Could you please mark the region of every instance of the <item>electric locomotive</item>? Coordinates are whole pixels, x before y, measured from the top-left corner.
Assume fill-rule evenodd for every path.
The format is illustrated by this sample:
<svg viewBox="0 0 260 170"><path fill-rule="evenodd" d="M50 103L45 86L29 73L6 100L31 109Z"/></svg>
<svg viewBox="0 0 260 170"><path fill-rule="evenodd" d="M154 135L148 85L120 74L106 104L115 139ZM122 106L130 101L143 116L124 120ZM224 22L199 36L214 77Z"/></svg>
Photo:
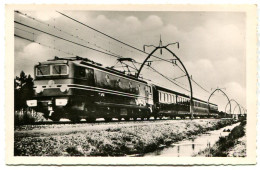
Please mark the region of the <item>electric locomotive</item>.
<svg viewBox="0 0 260 170"><path fill-rule="evenodd" d="M36 111L44 113L44 117L57 121L62 118L66 118L77 123L81 119L85 119L88 121L93 121L97 118L105 118L106 122L114 118L129 120L131 118L135 119L139 118L143 119L151 117L151 108L153 104L152 92L148 90L152 87L144 81L136 78L134 76L126 75L122 72L109 68L104 68L99 64L84 58L79 57L67 59L55 57L54 60L49 60L45 62L42 62L35 66L35 77L34 86L35 94L33 99L27 101L28 106L34 107Z"/></svg>

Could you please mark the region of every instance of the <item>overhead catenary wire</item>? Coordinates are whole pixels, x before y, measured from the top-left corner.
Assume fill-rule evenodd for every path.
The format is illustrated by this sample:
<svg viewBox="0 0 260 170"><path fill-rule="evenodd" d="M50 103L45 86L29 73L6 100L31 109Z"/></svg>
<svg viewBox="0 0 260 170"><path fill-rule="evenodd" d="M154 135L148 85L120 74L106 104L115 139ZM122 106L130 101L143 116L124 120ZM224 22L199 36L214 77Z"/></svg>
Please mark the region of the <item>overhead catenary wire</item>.
<svg viewBox="0 0 260 170"><path fill-rule="evenodd" d="M28 38L26 38L16 34L13 34L17 37L28 41L33 42L46 47L53 49L57 51L65 53L69 55L75 55L72 53L70 53L57 48L52 47L47 45L43 43L38 42L34 40L32 40ZM182 89L186 91L190 92L190 91L186 89L179 85L177 84L181 82L179 82L175 80L174 81L176 82L174 82L169 78L165 76L157 70L154 68L150 66L148 67L151 68L153 71L162 76L169 81ZM25 31L25 30L19 28L19 30ZM132 68L134 68L130 66L126 64L128 67ZM32 33L32 32L26 31L26 32L33 34ZM140 64L142 63L137 63Z"/></svg>
<svg viewBox="0 0 260 170"><path fill-rule="evenodd" d="M195 84L208 93L211 93L203 87L194 80L191 78L191 79Z"/></svg>
<svg viewBox="0 0 260 170"><path fill-rule="evenodd" d="M125 43L106 34L98 30L83 23L68 16L60 12L57 13L61 13L60 14L67 17L86 26L91 29L104 35L110 38L127 46L135 49L146 54L149 54L135 47ZM118 57L120 56L119 55L114 53L112 55L96 49L80 44L63 38L43 31L29 26L29 27L29 28L34 29L41 32L55 37L69 42L78 45L82 46L89 49L104 53L105 54L119 58L123 56ZM34 18L22 13L18 11L15 11L18 13L34 20L43 24L50 26L50 24L47 24ZM60 29L54 26L52 27L60 31L77 38L83 41L86 41L76 36L74 36L74 35L67 32L63 31ZM172 62L169 61L165 59L156 56L152 56L161 60L172 63ZM192 81L196 83L199 87L208 92L207 90L206 90L196 82L192 79ZM108 50L101 48L103 47L98 46L95 44L93 44L97 47L106 51ZM184 70L177 65L181 71L182 70L184 73ZM23 26L28 26L28 25L23 24ZM16 22L16 23L21 24L23 23ZM129 67L132 68L134 67ZM177 82L176 79L175 81ZM172 80L171 82L173 83ZM180 83L179 81L178 83Z"/></svg>
<svg viewBox="0 0 260 170"><path fill-rule="evenodd" d="M14 21L14 23L30 28L43 33L54 37L68 42L75 44L79 46L81 46L89 49L95 51L108 55L113 56L117 58L122 58L117 56L118 55L114 55L106 52L101 51L91 47L75 42L61 37L55 35L39 29L33 27L19 22L18 21Z"/></svg>
<svg viewBox="0 0 260 170"><path fill-rule="evenodd" d="M107 34L92 27L82 22L67 15L61 12L57 11L55 11L62 15L82 25L84 25L84 26L97 32L114 40L129 47L141 52L146 54L148 55L150 54L146 52L133 46L119 40ZM192 79L192 81L202 89L207 92L210 93L209 91L204 88ZM162 60L168 62L173 63L169 61L160 57L153 55L152 56L154 57ZM179 68L180 69L184 72L185 72L184 70L177 65Z"/></svg>
<svg viewBox="0 0 260 170"><path fill-rule="evenodd" d="M92 42L87 41L82 38L81 38L78 36L62 30L62 29L56 26L54 26L48 23L46 23L35 18L25 13L23 13L19 11L15 11L17 14L27 17L27 18L35 21L42 24L52 28L59 31L60 32L64 33L70 36L80 40L84 42L94 46L103 50L112 54L117 55L120 57L123 57L119 55L114 53L111 51L103 48L96 44L90 43ZM17 29L19 29L18 27Z"/></svg>
<svg viewBox="0 0 260 170"><path fill-rule="evenodd" d="M110 38L114 40L137 50L141 52L145 53L145 52L135 47L125 43L102 32L96 29L73 18L68 16L68 15L62 13L57 11L57 12L66 17L83 25L97 32ZM28 15L19 11L15 11L15 12L28 18L36 21L47 26L50 26L57 30L61 32L63 32L68 35L72 36L80 40L85 42L89 43L91 42L86 41L78 36L76 36L61 29L55 26L53 26ZM112 53L110 54L118 55L119 57L123 57L119 55L114 53L109 50L107 50L95 44L91 44L103 50ZM207 92L209 93L209 91L208 91L200 85L194 80L192 78L192 81L202 89ZM179 69L185 73L185 71L178 65L177 65ZM160 58L158 59L162 60L162 58L155 56L154 57ZM164 59L164 61L171 62L169 61ZM146 54L148 54L147 52Z"/></svg>
<svg viewBox="0 0 260 170"><path fill-rule="evenodd" d="M163 77L177 86L186 91L190 92L190 91L186 89L179 85L169 78L158 71L152 67L151 66L147 66L157 73Z"/></svg>
<svg viewBox="0 0 260 170"><path fill-rule="evenodd" d="M147 55L148 55L150 54L146 52L133 46L119 40L107 34L92 27L82 22L67 15L61 12L57 11L56 12L60 14L61 14L61 15L66 17L84 26L97 32L116 41L120 43L136 50ZM171 63L171 62L167 60L157 56L153 55L152 56L154 57L170 63Z"/></svg>
<svg viewBox="0 0 260 170"><path fill-rule="evenodd" d="M98 50L97 49L86 46L72 41L70 40L65 39L63 38L49 33L36 28L30 26L25 24L19 23L21 22L13 21L16 23L24 26L35 30L43 33L54 37L60 39L61 39L68 42L84 47L95 51L98 52L114 57L118 58L116 59L122 58L116 55L111 54ZM128 67L133 68L131 69L136 69L133 67L128 65ZM24 39L32 41L33 40L28 39L23 37ZM20 37L21 39L21 36Z"/></svg>
<svg viewBox="0 0 260 170"><path fill-rule="evenodd" d="M57 51L65 53L69 55L75 55L72 53L70 53L57 48L52 47L42 43L38 42L34 40L32 40L28 38L26 38L22 36L15 34L14 35L14 36L28 41L39 44L40 45L50 48Z"/></svg>

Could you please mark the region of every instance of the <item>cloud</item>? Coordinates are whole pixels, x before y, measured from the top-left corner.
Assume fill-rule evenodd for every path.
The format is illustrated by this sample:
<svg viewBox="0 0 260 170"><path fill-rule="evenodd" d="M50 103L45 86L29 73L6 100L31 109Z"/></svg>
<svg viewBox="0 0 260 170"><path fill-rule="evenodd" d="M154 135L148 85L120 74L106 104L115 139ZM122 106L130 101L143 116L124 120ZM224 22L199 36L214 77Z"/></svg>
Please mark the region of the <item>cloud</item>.
<svg viewBox="0 0 260 170"><path fill-rule="evenodd" d="M56 19L56 18L60 17L60 13L59 15L56 11L45 10L43 11L39 11L35 12L34 16L35 15L37 19L39 19L43 21L48 21L52 19Z"/></svg>
<svg viewBox="0 0 260 170"><path fill-rule="evenodd" d="M149 16L143 23L143 26L147 29L157 29L163 26L163 22L161 18L160 17L155 15L153 15Z"/></svg>

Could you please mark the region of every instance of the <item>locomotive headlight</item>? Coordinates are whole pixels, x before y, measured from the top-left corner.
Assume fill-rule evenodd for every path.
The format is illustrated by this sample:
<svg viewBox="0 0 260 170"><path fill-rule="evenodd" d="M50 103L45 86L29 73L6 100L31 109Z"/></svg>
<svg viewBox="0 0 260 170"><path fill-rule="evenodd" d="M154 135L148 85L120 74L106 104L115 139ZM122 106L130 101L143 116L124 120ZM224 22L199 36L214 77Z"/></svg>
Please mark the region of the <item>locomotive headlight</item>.
<svg viewBox="0 0 260 170"><path fill-rule="evenodd" d="M26 100L27 106L32 107L33 107L37 106L37 100L27 100L27 102Z"/></svg>
<svg viewBox="0 0 260 170"><path fill-rule="evenodd" d="M69 89L67 85L63 85L60 87L60 91L63 92L67 92Z"/></svg>
<svg viewBox="0 0 260 170"><path fill-rule="evenodd" d="M55 102L56 106L63 106L67 105L68 101L68 99L56 99Z"/></svg>
<svg viewBox="0 0 260 170"><path fill-rule="evenodd" d="M42 86L36 86L36 90L35 88L36 93L40 93L44 91L43 90Z"/></svg>

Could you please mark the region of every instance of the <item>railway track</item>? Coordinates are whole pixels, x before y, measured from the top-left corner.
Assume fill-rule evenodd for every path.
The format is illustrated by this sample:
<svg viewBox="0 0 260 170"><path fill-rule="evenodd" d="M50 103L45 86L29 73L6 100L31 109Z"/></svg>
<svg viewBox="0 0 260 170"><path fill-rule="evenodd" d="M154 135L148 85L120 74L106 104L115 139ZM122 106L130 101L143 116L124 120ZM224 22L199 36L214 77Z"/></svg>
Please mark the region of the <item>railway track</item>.
<svg viewBox="0 0 260 170"><path fill-rule="evenodd" d="M55 135L63 133L72 133L81 132L83 133L91 131L101 131L109 129L115 129L120 128L118 129L124 128L133 127L138 131L138 127L142 127L146 126L149 127L154 126L158 126L158 125L162 127L166 125L167 126L171 124L174 125L179 124L184 125L190 122L191 121L194 123L205 122L203 121L211 122L218 121L215 119L196 119L192 120L188 119L180 119L174 120L164 119L162 120L140 121L115 121L109 122L101 121L101 120L94 123L89 123L83 122L77 123L75 124L68 121L66 122L38 122L38 124L32 125L27 125L19 126L15 127L15 135L18 136L23 136L27 134L34 136L41 136L42 134Z"/></svg>
<svg viewBox="0 0 260 170"><path fill-rule="evenodd" d="M190 118L182 119L179 118L175 119L164 118L160 119L156 119L152 118L148 120L143 120L139 119L135 120L120 120L114 119L111 121L106 121L102 118L97 120L93 122L88 122L84 120L85 121L73 122L71 121L66 119L59 121L41 121L28 124L24 124L27 125L46 125L63 124L95 124L105 124L118 123L135 122L157 122L168 120L191 120ZM201 119L214 119L212 118L198 118ZM197 117L196 119L198 119Z"/></svg>

